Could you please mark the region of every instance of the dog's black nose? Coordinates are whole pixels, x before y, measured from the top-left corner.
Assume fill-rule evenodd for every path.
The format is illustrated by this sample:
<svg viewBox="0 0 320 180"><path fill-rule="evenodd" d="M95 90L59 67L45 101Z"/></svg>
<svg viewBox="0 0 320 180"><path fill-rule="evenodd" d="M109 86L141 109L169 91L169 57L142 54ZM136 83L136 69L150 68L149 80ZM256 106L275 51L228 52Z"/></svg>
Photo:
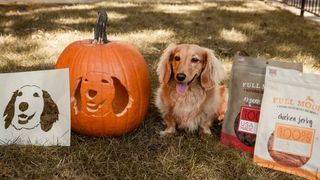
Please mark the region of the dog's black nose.
<svg viewBox="0 0 320 180"><path fill-rule="evenodd" d="M97 95L97 91L93 90L89 90L88 93L89 97L93 98Z"/></svg>
<svg viewBox="0 0 320 180"><path fill-rule="evenodd" d="M176 75L176 79L179 81L184 81L186 79L186 75L183 73L179 73Z"/></svg>
<svg viewBox="0 0 320 180"><path fill-rule="evenodd" d="M28 109L28 103L25 102L21 102L19 105L19 107L20 111L24 112L25 111Z"/></svg>

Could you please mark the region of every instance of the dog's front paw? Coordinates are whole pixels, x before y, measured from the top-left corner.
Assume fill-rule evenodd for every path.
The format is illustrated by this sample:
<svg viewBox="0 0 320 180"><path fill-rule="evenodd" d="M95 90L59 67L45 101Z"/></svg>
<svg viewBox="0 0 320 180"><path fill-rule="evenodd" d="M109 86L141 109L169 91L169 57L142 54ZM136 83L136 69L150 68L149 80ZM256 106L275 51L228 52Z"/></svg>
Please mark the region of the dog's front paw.
<svg viewBox="0 0 320 180"><path fill-rule="evenodd" d="M172 128L170 128L163 131L160 131L160 137L173 137L176 133L176 129Z"/></svg>
<svg viewBox="0 0 320 180"><path fill-rule="evenodd" d="M217 120L219 121L218 124L221 125L222 125L224 121L224 116L225 118L224 114L220 114L219 116L218 114Z"/></svg>
<svg viewBox="0 0 320 180"><path fill-rule="evenodd" d="M199 135L200 133L200 137L203 138L211 137L212 135L212 133L210 129L201 129Z"/></svg>

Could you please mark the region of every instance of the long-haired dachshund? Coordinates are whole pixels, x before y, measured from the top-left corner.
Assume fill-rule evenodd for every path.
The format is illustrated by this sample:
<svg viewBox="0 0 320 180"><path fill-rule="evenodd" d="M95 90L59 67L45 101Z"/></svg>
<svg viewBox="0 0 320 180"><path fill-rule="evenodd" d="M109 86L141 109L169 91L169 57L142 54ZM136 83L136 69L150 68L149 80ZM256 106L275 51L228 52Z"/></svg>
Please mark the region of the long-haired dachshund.
<svg viewBox="0 0 320 180"><path fill-rule="evenodd" d="M17 130L27 129L34 129L39 127L45 132L49 131L52 127L54 122L58 121L59 112L58 108L56 104L52 99L48 92L39 88L38 86L32 85L26 85L15 91L7 105L3 115L5 123L5 129L9 128L11 124L11 126Z"/></svg>
<svg viewBox="0 0 320 180"><path fill-rule="evenodd" d="M193 44L179 44L181 45L170 44L164 51L161 57L157 68L157 72L159 77L160 85L156 93L156 97L155 102L164 120L166 126L165 130L160 132L161 136L175 135L177 126L180 129L185 129L192 131L199 129L200 134L212 135L210 129L215 115L219 120L223 120L226 109L228 96L226 86L219 86L220 82L225 79L225 72L223 67L219 60L214 55L213 51Z"/></svg>

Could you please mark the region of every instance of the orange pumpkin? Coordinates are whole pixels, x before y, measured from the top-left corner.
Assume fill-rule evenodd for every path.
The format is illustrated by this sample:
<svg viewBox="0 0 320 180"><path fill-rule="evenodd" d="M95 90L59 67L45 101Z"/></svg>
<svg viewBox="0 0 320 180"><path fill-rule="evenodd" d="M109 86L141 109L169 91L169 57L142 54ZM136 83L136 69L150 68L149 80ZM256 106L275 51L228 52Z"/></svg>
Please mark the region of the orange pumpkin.
<svg viewBox="0 0 320 180"><path fill-rule="evenodd" d="M147 66L141 54L132 46L124 42L108 41L105 32L107 19L107 15L105 11L99 11L97 25L95 29L95 38L91 40L76 41L67 46L57 60L56 68L69 68L70 78L71 112L71 122L72 130L85 135L102 136L118 136L129 132L135 129L141 124L144 119L149 105L150 89L150 78Z"/></svg>

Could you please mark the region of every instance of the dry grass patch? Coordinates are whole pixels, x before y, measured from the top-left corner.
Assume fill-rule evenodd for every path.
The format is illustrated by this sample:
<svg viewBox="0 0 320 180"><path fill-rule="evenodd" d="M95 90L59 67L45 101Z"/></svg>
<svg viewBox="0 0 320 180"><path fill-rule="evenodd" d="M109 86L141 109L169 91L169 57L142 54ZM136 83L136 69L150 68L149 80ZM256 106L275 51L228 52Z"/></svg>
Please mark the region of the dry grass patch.
<svg viewBox="0 0 320 180"><path fill-rule="evenodd" d="M195 43L215 50L217 57L222 60L229 73L233 56L236 51L241 51L253 56L293 62L304 62L307 72L319 72L320 64L319 44L320 40L320 27L304 20L290 13L268 5L261 1L189 1L163 1L157 0L147 1L143 0L126 2L119 0L89 4L12 5L0 5L0 72L11 72L44 69L52 69L59 55L66 46L76 40L92 38L97 10L102 7L108 9L110 19L108 31L110 39L126 41L139 48L148 63L152 78L152 88L153 92L158 85L155 69L156 64L162 52L169 43ZM118 138L96 138L72 134L72 146L67 148L55 147L11 146L0 146L0 179L17 179L133 179L297 179L297 177L283 173L259 167L252 163L252 158L247 154L226 147L218 143L219 139L221 126L217 125L211 130L216 134L212 138L201 139L196 135L180 132L176 137L169 139L161 139L158 132L164 128L161 123L161 119L155 107L152 104L144 122L139 129L128 135ZM227 52L222 52L221 49L231 49Z"/></svg>

